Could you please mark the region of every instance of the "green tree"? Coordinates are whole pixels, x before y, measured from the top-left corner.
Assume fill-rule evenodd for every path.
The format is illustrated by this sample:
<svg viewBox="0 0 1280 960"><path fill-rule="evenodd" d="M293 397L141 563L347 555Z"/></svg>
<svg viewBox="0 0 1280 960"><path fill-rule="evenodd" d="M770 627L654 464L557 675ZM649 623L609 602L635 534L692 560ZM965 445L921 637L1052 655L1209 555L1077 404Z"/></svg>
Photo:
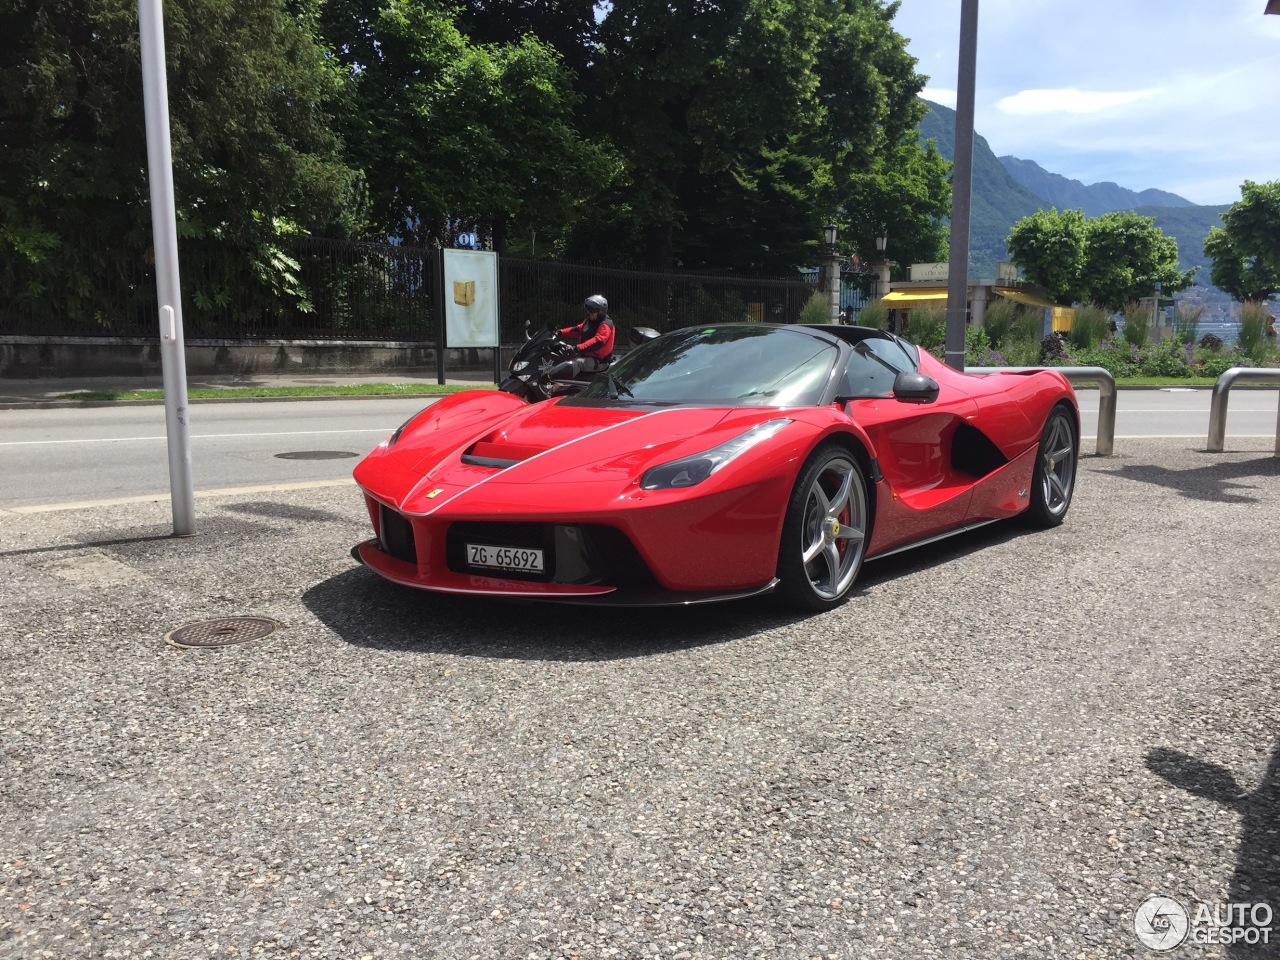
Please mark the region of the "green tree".
<svg viewBox="0 0 1280 960"><path fill-rule="evenodd" d="M1180 272L1177 241L1155 226L1154 218L1141 216L1131 211L1116 211L1091 219L1086 222L1085 255L1081 270L1081 283L1084 299L1113 310L1132 300L1152 295L1158 281L1164 295L1170 295L1191 285L1195 270Z"/></svg>
<svg viewBox="0 0 1280 960"><path fill-rule="evenodd" d="M1246 181L1242 187L1242 199L1230 207L1222 216L1224 227L1212 227L1204 242L1205 253L1213 260L1210 276L1213 284L1240 301L1264 300L1280 290L1280 180L1262 184Z"/></svg>
<svg viewBox="0 0 1280 960"><path fill-rule="evenodd" d="M599 202L592 219L580 221L566 247L572 254L627 259L662 268L673 265L784 270L813 260L824 221L837 219L847 244L873 249L870 238L886 224L897 238L937 249L940 238L935 221L945 210L945 164L917 144L915 128L924 109L916 97L924 82L890 23L898 6L878 0L734 0L710 6L695 0L621 0L611 5L599 28L593 100L587 105L590 128L611 137L625 163L622 176Z"/></svg>
<svg viewBox="0 0 1280 960"><path fill-rule="evenodd" d="M59 315L104 314L104 323L116 321L102 291L136 283L137 265L150 259L150 221L136 4L126 0L20 0L7 6L0 22L7 39L0 53L0 283L8 303ZM175 190L183 259L196 249L222 251L238 276L184 275L184 284L198 300L228 302L232 289L298 293L280 239L295 232L339 233L359 227L360 178L342 162L324 107L341 81L309 30L309 12L291 13L280 0L175 0L166 6L166 38Z"/></svg>
<svg viewBox="0 0 1280 960"><path fill-rule="evenodd" d="M343 129L352 163L364 170L379 224L386 232L418 243L443 242L456 228L478 226L503 251L513 222L562 221L609 177L613 166L605 151L576 134L574 111L578 101L568 72L554 50L529 34L509 44L474 44L458 29L454 11L416 0L336 0L325 7L324 30L350 80Z"/></svg>
<svg viewBox="0 0 1280 960"><path fill-rule="evenodd" d="M1006 241L1010 257L1022 270L1027 279L1045 288L1051 299L1060 304L1069 305L1081 299L1084 292L1081 278L1086 252L1086 218L1081 210L1059 210L1052 208L1047 211L1042 210L1015 223Z"/></svg>
<svg viewBox="0 0 1280 960"><path fill-rule="evenodd" d="M1128 211L1108 213L1095 218L1086 218L1082 211L1050 209L1017 221L1006 242L1011 256L1031 281L1043 286L1057 303L1089 302L1113 310L1127 302L1152 295L1157 280L1167 295L1189 286L1195 271L1179 271L1177 240L1162 233L1150 218Z"/></svg>

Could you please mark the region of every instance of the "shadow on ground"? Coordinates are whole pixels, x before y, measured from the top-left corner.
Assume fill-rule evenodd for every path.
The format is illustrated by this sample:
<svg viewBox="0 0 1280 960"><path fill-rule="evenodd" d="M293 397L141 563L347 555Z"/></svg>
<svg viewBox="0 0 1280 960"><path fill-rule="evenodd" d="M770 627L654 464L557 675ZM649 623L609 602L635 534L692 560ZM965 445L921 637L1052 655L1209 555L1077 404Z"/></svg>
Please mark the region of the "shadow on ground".
<svg viewBox="0 0 1280 960"><path fill-rule="evenodd" d="M1272 939L1280 935L1280 778L1280 743L1277 743L1262 781L1254 791L1246 791L1227 768L1172 749L1158 748L1150 750L1145 761L1149 769L1177 787L1236 811L1241 817L1241 831L1235 868L1228 894L1228 903L1268 904L1276 915L1272 922ZM1280 955L1280 947L1274 941L1269 945L1234 943L1227 949L1227 956L1235 960L1271 960Z"/></svg>
<svg viewBox="0 0 1280 960"><path fill-rule="evenodd" d="M301 595L304 606L346 643L381 650L410 650L468 656L567 661L592 661L654 656L742 639L821 615L789 610L771 597L684 607L632 608L584 607L434 594L392 584L363 567L354 567L317 584ZM857 604L866 587L913 572L925 570L1029 532L1013 524L994 524L974 532L867 564L848 602Z"/></svg>
<svg viewBox="0 0 1280 960"><path fill-rule="evenodd" d="M1099 471L1120 478L1156 485L1173 491L1189 499L1226 503L1254 503L1260 499L1253 485L1240 481L1280 477L1280 457L1267 456L1245 461L1215 461L1185 470L1176 470L1149 464L1126 464L1115 470ZM1209 454L1200 454L1206 457L1217 456Z"/></svg>

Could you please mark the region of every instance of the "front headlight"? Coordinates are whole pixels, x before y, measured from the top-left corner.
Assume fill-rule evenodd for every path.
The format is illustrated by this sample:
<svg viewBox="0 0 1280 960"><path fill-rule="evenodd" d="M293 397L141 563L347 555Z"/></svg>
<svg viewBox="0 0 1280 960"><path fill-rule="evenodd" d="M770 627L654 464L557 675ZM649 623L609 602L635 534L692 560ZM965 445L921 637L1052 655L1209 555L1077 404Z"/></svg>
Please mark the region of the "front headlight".
<svg viewBox="0 0 1280 960"><path fill-rule="evenodd" d="M517 372L525 369L531 365L528 361L520 361L513 364L512 369L513 372Z"/></svg>
<svg viewBox="0 0 1280 960"><path fill-rule="evenodd" d="M654 467L645 472L640 481L641 488L648 490L683 488L692 486L702 482L727 463L759 443L772 437L792 421L782 418L760 423L743 433L711 449Z"/></svg>

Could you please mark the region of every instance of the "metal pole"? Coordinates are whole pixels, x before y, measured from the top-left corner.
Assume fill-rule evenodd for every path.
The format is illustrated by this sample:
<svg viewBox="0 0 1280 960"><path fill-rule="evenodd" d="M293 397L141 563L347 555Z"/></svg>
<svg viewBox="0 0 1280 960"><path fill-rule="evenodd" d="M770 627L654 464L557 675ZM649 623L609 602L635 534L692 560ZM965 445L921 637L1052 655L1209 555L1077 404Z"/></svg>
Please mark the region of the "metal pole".
<svg viewBox="0 0 1280 960"><path fill-rule="evenodd" d="M973 142L978 8L978 0L962 0L953 174L952 209L951 213L945 362L954 369L963 371L966 327Z"/></svg>
<svg viewBox="0 0 1280 960"><path fill-rule="evenodd" d="M160 345L164 391L174 536L194 535L194 496L188 416L188 401L176 226L161 0L139 0L138 5L149 185L159 311Z"/></svg>

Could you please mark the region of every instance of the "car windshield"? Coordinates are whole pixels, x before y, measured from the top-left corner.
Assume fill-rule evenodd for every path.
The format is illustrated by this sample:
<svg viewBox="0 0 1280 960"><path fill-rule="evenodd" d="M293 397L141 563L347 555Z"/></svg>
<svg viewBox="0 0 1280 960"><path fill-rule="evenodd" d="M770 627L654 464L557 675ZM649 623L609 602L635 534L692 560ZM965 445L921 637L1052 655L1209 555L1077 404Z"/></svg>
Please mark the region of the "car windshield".
<svg viewBox="0 0 1280 960"><path fill-rule="evenodd" d="M820 400L839 352L836 346L801 330L762 326L732 325L677 331L647 343L631 352L609 371L617 384L630 392L621 394L629 402L698 403L732 406L789 406L816 405ZM579 394L584 399L612 398L619 394L604 377Z"/></svg>

